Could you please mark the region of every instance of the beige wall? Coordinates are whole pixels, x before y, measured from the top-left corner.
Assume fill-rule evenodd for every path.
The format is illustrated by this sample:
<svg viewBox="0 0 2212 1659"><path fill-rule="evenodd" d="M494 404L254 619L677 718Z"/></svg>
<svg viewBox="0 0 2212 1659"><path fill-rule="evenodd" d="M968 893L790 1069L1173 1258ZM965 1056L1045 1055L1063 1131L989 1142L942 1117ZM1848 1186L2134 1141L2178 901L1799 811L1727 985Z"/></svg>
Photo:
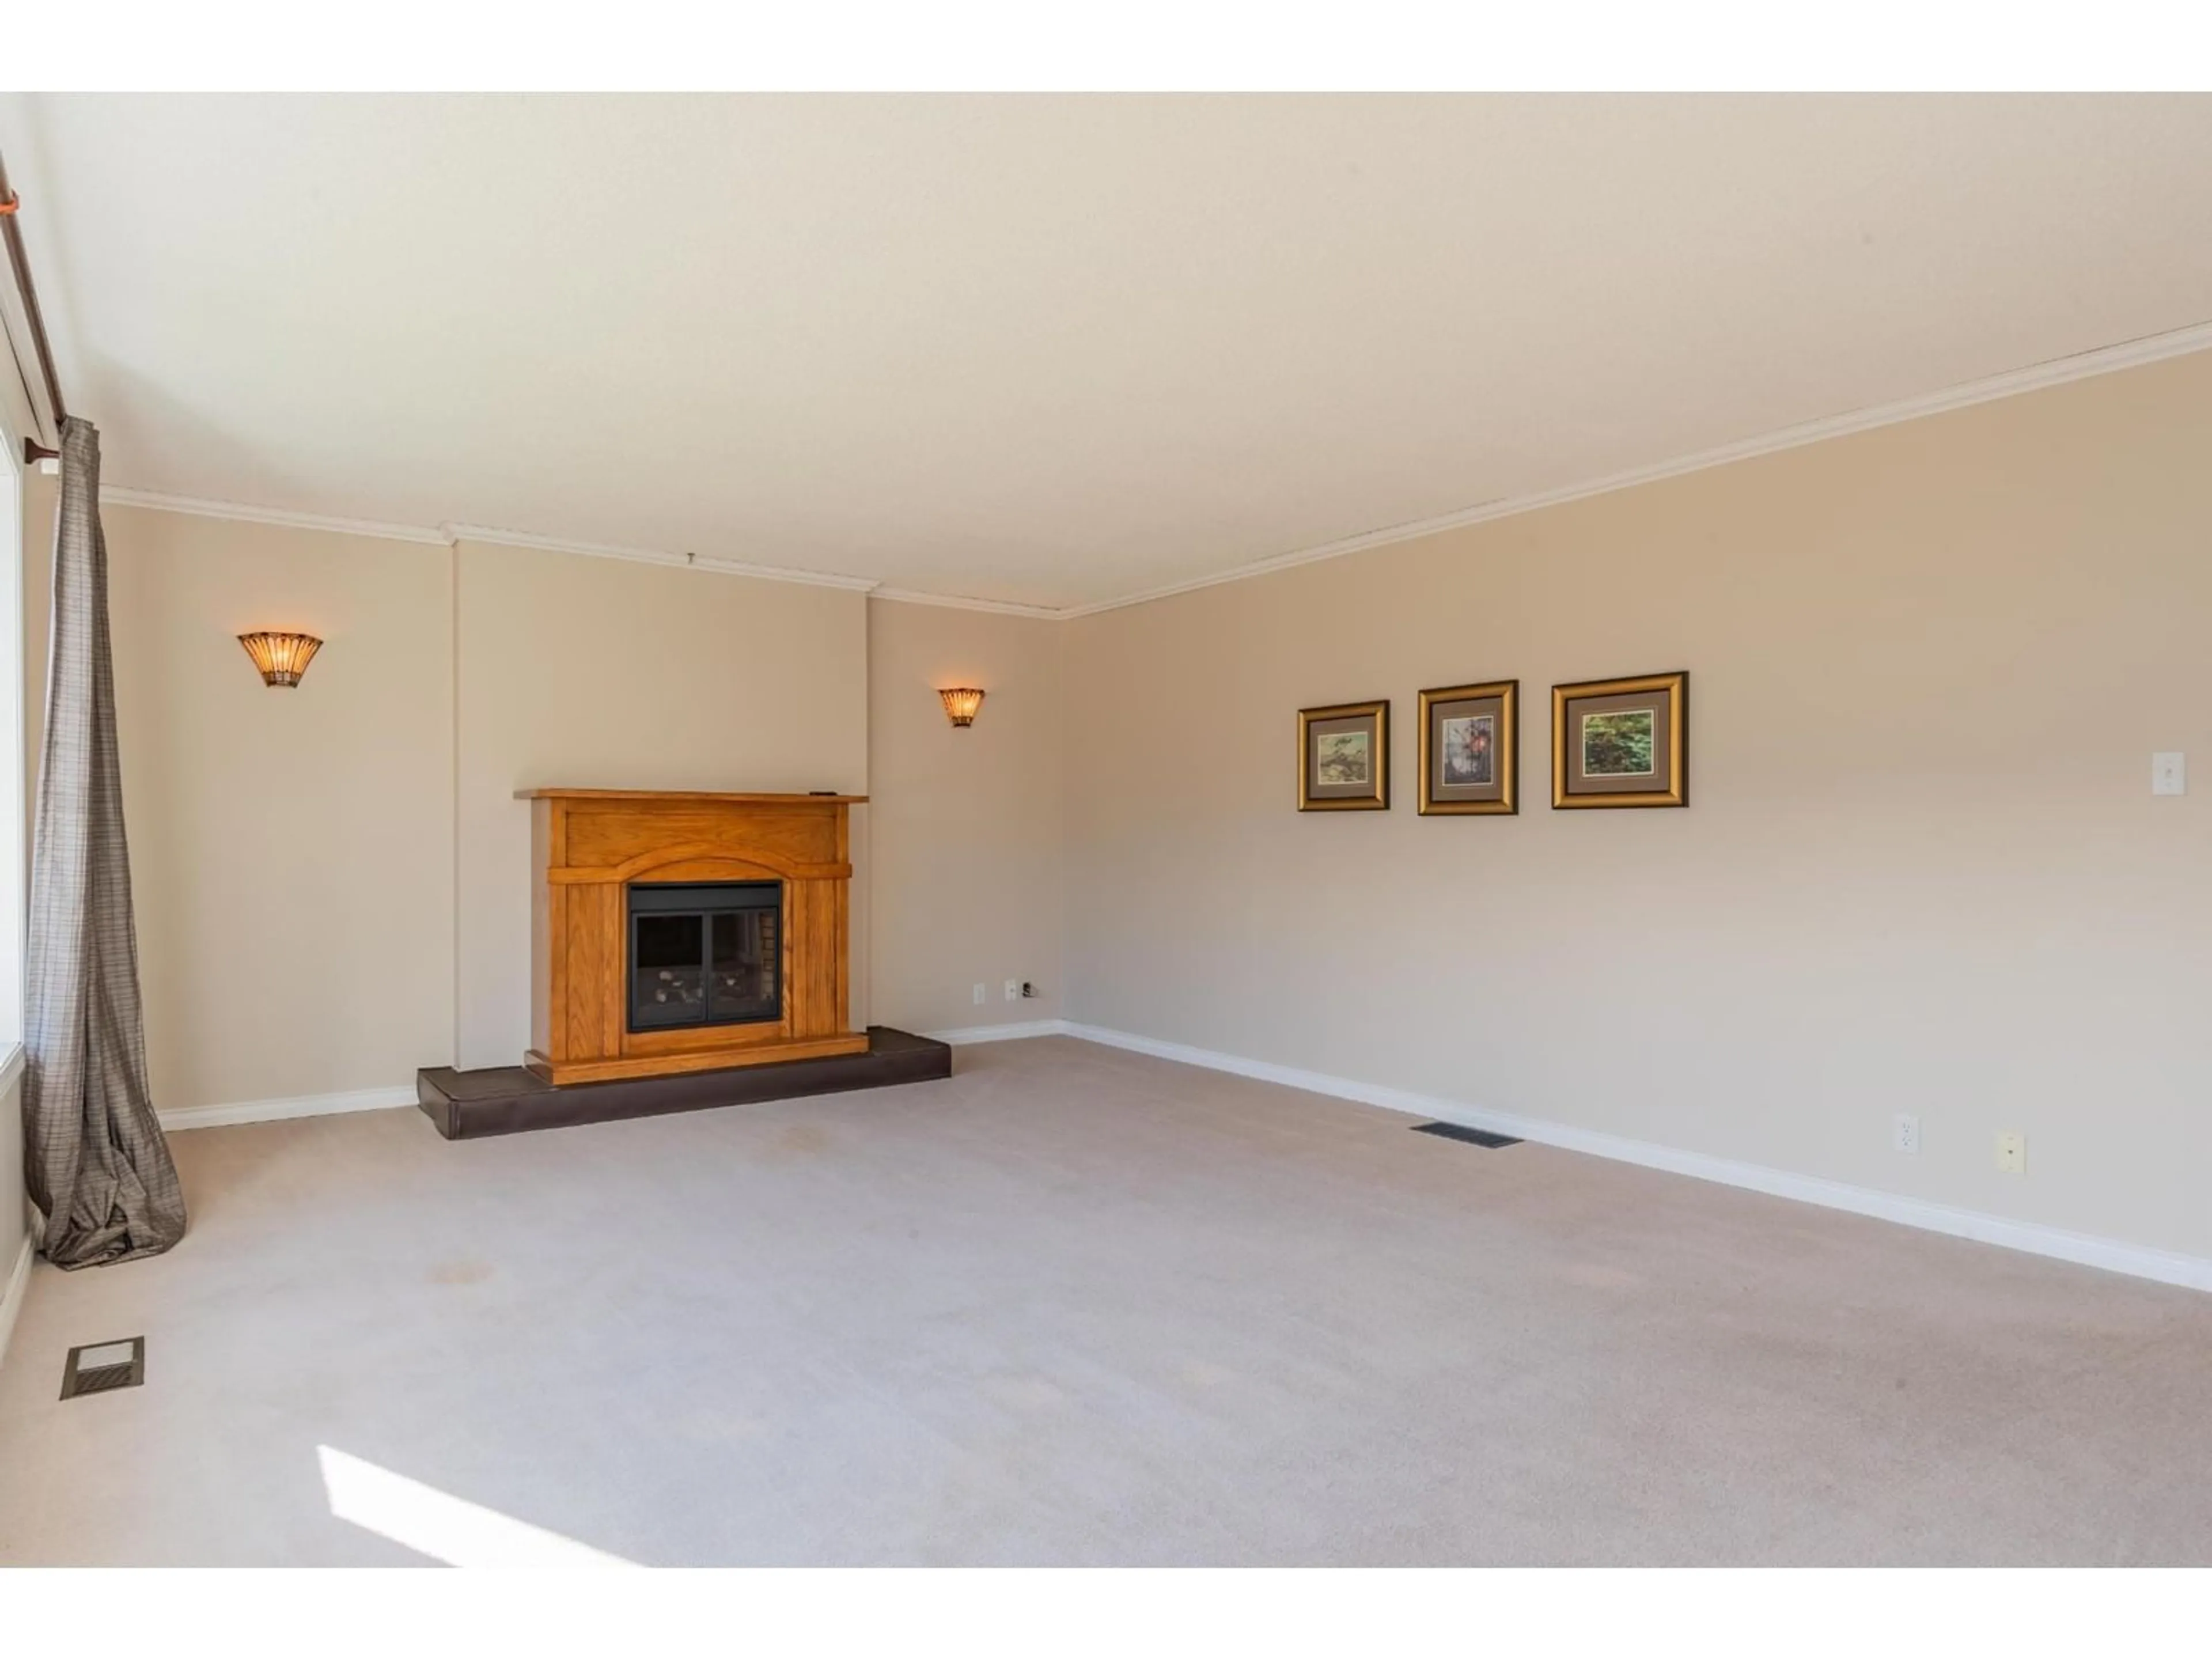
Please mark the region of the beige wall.
<svg viewBox="0 0 2212 1659"><path fill-rule="evenodd" d="M463 542L456 550L458 635L458 1049L463 1066L518 1065L529 1039L530 811L515 790L548 786L866 793L868 775L866 602L860 592L621 561Z"/></svg>
<svg viewBox="0 0 2212 1659"><path fill-rule="evenodd" d="M517 1064L528 1038L529 812L513 791L534 785L866 791L867 773L866 602L855 592L468 543L453 549L112 506L106 509L118 698L149 1054L156 1103L165 1109L404 1086L423 1064ZM43 694L54 487L35 477L27 500L25 690L33 777ZM301 627L327 640L297 695L263 688L234 635L262 626ZM866 986L866 814L856 827L856 980Z"/></svg>
<svg viewBox="0 0 2212 1659"><path fill-rule="evenodd" d="M1061 624L1047 621L899 602L869 603L869 759L873 899L871 951L876 1020L926 1032L1057 1018L1063 1010L1064 921ZM975 725L961 731L949 725L936 689L954 684L982 686L988 696ZM1007 978L1033 981L1038 997L1008 1004L1001 989ZM973 1002L974 983L986 984L986 1002Z"/></svg>
<svg viewBox="0 0 2212 1659"><path fill-rule="evenodd" d="M110 506L105 509L118 722L150 1069L156 1104L167 1108L317 1095L405 1085L416 1066L450 1056L452 1039L451 655L446 549ZM56 482L35 473L25 481L24 653L27 804L33 799L43 724ZM234 636L258 627L302 627L328 641L300 696L264 688Z"/></svg>
<svg viewBox="0 0 2212 1659"><path fill-rule="evenodd" d="M512 791L541 783L865 789L856 937L878 1020L929 1030L1063 1015L1085 1022L2059 1226L2212 1255L2194 1172L2212 1153L2212 1060L2197 1034L2212 951L2204 623L2212 605L2212 355L2199 356L1064 625L863 599L849 592L476 544L449 550L110 507L118 694L155 1091L165 1108L404 1085L422 1063L512 1064L527 1036L527 813ZM1680 666L1693 673L1692 805L1687 811L1555 814L1546 809L1547 687L1556 680ZM1523 682L1522 816L1421 820L1413 811L1415 690L1492 675ZM1376 694L1394 699L1399 805L1389 814L1292 812L1292 711ZM299 696L262 690L230 636L270 623L312 627L331 641ZM52 483L30 481L25 696L33 755L43 682ZM2147 791L2151 750L2197 750L2197 793L2156 800ZM991 691L975 728L952 732L933 692L958 678ZM2028 1175L1999 1176L1990 1146L2000 1128L2027 1133ZM1888 1151L1890 1115L1920 1114L1922 1155ZM1037 981L1043 998L1005 1004L1006 977Z"/></svg>
<svg viewBox="0 0 2212 1659"><path fill-rule="evenodd" d="M1066 624L1071 1014L1103 1026L2085 1231L2212 1255L2202 1172L2212 1160L2212 1062L2203 1006L2212 969L2212 355L2209 353ZM1692 671L1692 805L1686 811L1548 811L1548 690L1553 682L1678 667ZM1520 817L1422 819L1413 812L1418 689L1508 676L1523 685ZM1393 699L1396 806L1389 813L1297 814L1292 809L1295 709L1373 696ZM2148 794L2150 752L2195 750L2196 792L2179 800ZM1925 1148L1917 1158L1889 1151L1891 1114L1919 1114ZM2027 1175L1996 1171L1993 1136L2027 1133Z"/></svg>
<svg viewBox="0 0 2212 1659"><path fill-rule="evenodd" d="M118 711L149 1061L156 1103L166 1109L404 1085L416 1066L449 1059L452 1048L452 653L447 549L109 506L105 511ZM326 640L299 691L266 689L234 636L264 627L303 629Z"/></svg>

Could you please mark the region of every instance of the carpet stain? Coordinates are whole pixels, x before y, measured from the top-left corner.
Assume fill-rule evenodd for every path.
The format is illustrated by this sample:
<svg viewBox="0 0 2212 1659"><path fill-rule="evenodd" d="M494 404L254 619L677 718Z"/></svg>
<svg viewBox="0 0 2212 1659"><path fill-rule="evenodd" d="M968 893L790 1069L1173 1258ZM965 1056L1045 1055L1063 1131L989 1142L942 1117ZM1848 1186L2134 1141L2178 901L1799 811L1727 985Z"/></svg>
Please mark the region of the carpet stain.
<svg viewBox="0 0 2212 1659"><path fill-rule="evenodd" d="M433 1267L428 1276L431 1283L454 1285L481 1283L491 1277L495 1270L490 1263L473 1260L441 1262Z"/></svg>
<svg viewBox="0 0 2212 1659"><path fill-rule="evenodd" d="M1069 1401L1066 1390L1042 1376L1030 1375L1000 1375L986 1379L981 1386L985 1394L999 1405L1024 1411L1037 1411L1058 1408Z"/></svg>
<svg viewBox="0 0 2212 1659"><path fill-rule="evenodd" d="M1237 1374L1229 1369L1203 1359L1192 1359L1185 1362L1181 1368L1181 1380L1189 1386L1201 1389L1212 1389L1237 1380Z"/></svg>
<svg viewBox="0 0 2212 1659"><path fill-rule="evenodd" d="M776 1152L805 1155L817 1154L828 1150L831 1144L831 1137L824 1128L811 1123L795 1123L783 1127L777 1135L774 1146Z"/></svg>

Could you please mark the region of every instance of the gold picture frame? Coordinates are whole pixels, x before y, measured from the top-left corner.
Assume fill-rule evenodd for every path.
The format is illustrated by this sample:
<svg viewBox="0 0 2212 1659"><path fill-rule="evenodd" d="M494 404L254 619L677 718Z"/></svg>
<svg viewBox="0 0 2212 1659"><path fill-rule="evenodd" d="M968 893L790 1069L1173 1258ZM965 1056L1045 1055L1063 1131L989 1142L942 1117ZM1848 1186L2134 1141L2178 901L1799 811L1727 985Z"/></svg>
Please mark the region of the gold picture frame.
<svg viewBox="0 0 2212 1659"><path fill-rule="evenodd" d="M1680 671L1553 686L1553 805L1554 809L1683 807L1688 805L1688 673Z"/></svg>
<svg viewBox="0 0 2212 1659"><path fill-rule="evenodd" d="M1385 699L1298 710L1298 811L1388 810L1389 804L1389 701Z"/></svg>
<svg viewBox="0 0 2212 1659"><path fill-rule="evenodd" d="M1510 815L1517 813L1517 679L1424 690L1419 693L1419 724L1421 749L1418 811L1422 815Z"/></svg>

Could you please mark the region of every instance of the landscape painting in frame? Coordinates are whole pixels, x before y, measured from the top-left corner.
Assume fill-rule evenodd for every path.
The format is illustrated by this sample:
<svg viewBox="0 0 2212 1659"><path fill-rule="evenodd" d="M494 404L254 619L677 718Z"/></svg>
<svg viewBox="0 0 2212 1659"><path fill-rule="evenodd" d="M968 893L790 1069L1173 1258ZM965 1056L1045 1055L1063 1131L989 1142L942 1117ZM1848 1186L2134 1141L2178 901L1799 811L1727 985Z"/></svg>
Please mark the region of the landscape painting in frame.
<svg viewBox="0 0 2212 1659"><path fill-rule="evenodd" d="M1384 810L1389 806L1389 702L1384 700L1299 710L1299 810Z"/></svg>
<svg viewBox="0 0 2212 1659"><path fill-rule="evenodd" d="M1686 671L1553 686L1553 803L1554 808L1680 806L1687 805L1688 710Z"/></svg>
<svg viewBox="0 0 2212 1659"><path fill-rule="evenodd" d="M1517 680L1506 680L1431 689L1419 693L1422 758L1419 812L1424 815L1494 815L1516 812Z"/></svg>

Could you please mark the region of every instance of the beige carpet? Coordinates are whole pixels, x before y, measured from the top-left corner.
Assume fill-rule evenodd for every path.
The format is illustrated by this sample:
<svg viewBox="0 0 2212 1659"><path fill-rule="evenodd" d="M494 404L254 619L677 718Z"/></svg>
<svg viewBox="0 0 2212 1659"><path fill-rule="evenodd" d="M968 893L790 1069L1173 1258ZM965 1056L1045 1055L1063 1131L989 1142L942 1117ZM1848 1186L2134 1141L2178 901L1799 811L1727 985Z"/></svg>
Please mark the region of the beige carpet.
<svg viewBox="0 0 2212 1659"><path fill-rule="evenodd" d="M1060 1038L962 1051L952 1082L451 1146L411 1110L195 1132L175 1138L196 1225L167 1257L69 1276L40 1267L0 1383L0 1559L20 1563L398 1563L573 1544L635 1563L2212 1562L2212 1298L1532 1146L1489 1152L1409 1133L1407 1118ZM143 1389L57 1402L66 1346L143 1333L149 1345Z"/></svg>

